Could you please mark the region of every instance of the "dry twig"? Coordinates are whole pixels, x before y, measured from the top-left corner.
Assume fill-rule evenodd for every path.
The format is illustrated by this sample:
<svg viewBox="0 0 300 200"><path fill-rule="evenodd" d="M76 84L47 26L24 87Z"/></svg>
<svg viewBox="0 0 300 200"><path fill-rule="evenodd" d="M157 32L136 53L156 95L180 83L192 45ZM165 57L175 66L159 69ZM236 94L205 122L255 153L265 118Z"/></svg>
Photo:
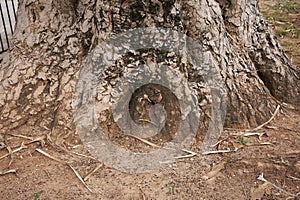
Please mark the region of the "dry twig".
<svg viewBox="0 0 300 200"><path fill-rule="evenodd" d="M293 194L286 191L272 183L267 180L263 177L263 172L257 179L269 184L270 184L276 189L288 195L289 196L293 197L297 197L300 195L296 194Z"/></svg>
<svg viewBox="0 0 300 200"><path fill-rule="evenodd" d="M38 148L36 148L36 151L51 159L61 163L64 164L66 164L66 162L57 158L56 158L53 156Z"/></svg>
<svg viewBox="0 0 300 200"><path fill-rule="evenodd" d="M175 157L175 159L177 159L188 158L193 157L197 155L197 153L184 149L181 150L190 154L182 156Z"/></svg>
<svg viewBox="0 0 300 200"><path fill-rule="evenodd" d="M223 153L228 153L232 151L229 149L226 150L209 151L203 152L202 151L202 155L216 154Z"/></svg>
<svg viewBox="0 0 300 200"><path fill-rule="evenodd" d="M278 105L275 111L270 119L266 122L251 130L252 131L256 131L262 128L266 125L268 124L274 119L278 112L280 108L280 105Z"/></svg>
<svg viewBox="0 0 300 200"><path fill-rule="evenodd" d="M99 164L98 166L85 177L84 176L83 180L86 181L98 170L103 166L103 164Z"/></svg>
<svg viewBox="0 0 300 200"><path fill-rule="evenodd" d="M300 178L295 177L288 175L287 177L293 180L300 181Z"/></svg>
<svg viewBox="0 0 300 200"><path fill-rule="evenodd" d="M30 141L25 144L29 144L37 142L44 142L44 139L47 137L44 135L36 138L34 138Z"/></svg>
<svg viewBox="0 0 300 200"><path fill-rule="evenodd" d="M212 146L212 148L217 146L222 142L228 139L228 137L227 137L223 139L210 146L211 148Z"/></svg>
<svg viewBox="0 0 300 200"><path fill-rule="evenodd" d="M20 147L17 148L6 154L1 157L0 156L0 160L8 156L13 154L14 153L18 152L26 148L27 148L22 141L22 145L21 143Z"/></svg>
<svg viewBox="0 0 300 200"><path fill-rule="evenodd" d="M16 174L18 169L12 169L8 170L4 172L0 171L0 176L6 175L7 174L12 173Z"/></svg>
<svg viewBox="0 0 300 200"><path fill-rule="evenodd" d="M89 191L92 192L92 191L86 184L80 175L75 169L76 168L73 168L70 164L66 163L73 171L77 177Z"/></svg>
<svg viewBox="0 0 300 200"><path fill-rule="evenodd" d="M91 159L96 160L98 161L99 160L94 157L79 153L71 151L67 151L70 153L78 156L87 158Z"/></svg>
<svg viewBox="0 0 300 200"><path fill-rule="evenodd" d="M8 167L10 167L13 161L13 155L11 147L8 145L6 145L6 149L7 149L10 156L10 161L8 165Z"/></svg>
<svg viewBox="0 0 300 200"><path fill-rule="evenodd" d="M86 184L78 172L68 163L67 162L54 157L55 156L53 156L38 148L35 150L47 157L60 163L68 165L72 170L75 174L76 176L83 184L91 193L92 191Z"/></svg>
<svg viewBox="0 0 300 200"><path fill-rule="evenodd" d="M13 134L9 133L8 135L15 137L19 137L20 138L29 140L33 140L33 138L31 137L26 136L19 134Z"/></svg>
<svg viewBox="0 0 300 200"><path fill-rule="evenodd" d="M148 140L143 139L133 135L127 135L130 136L138 140L139 140L144 143L148 145L156 148L160 148L161 147L153 143L148 141Z"/></svg>

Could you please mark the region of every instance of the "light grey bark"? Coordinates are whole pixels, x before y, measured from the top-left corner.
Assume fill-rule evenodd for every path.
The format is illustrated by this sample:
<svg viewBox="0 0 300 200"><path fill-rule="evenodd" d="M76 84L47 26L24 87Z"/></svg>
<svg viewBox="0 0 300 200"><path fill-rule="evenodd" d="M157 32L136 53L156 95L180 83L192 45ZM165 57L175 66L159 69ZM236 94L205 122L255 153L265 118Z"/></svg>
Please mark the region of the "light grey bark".
<svg viewBox="0 0 300 200"><path fill-rule="evenodd" d="M293 66L277 40L275 35L258 9L258 2L250 0L232 0L232 7L226 14L228 21L232 26L233 32L237 33L237 39L245 49L254 64L260 78L273 96L280 100L295 104L300 104L300 100L299 96L300 92L300 71Z"/></svg>
<svg viewBox="0 0 300 200"><path fill-rule="evenodd" d="M17 25L12 49L1 62L0 77L0 128L2 132L24 125L56 127L62 136L74 131L71 103L75 84L82 61L95 46L112 35L132 28L153 26L171 28L183 32L203 45L212 56L212 62L219 70L227 89L228 97L227 123L236 122L244 126L253 126L267 120L275 109L277 103L273 96L280 100L295 103L300 100L299 81L299 71L292 66L283 52L274 35L258 11L256 0L224 1L202 0L196 1L154 0L133 1L77 0L62 1L46 0L20 0L19 4ZM194 73L189 69L183 69L181 73L190 74Z"/></svg>

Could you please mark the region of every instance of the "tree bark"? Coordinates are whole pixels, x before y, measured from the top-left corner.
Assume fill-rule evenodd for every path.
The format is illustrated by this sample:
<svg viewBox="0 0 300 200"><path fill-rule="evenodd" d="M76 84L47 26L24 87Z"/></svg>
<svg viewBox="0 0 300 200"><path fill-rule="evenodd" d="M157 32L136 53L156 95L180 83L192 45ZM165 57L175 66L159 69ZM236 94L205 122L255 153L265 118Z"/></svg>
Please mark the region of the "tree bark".
<svg viewBox="0 0 300 200"><path fill-rule="evenodd" d="M185 33L196 41L203 45L204 49L210 54L212 63L219 71L228 93L226 125L236 123L244 127L254 126L262 123L269 118L279 102L299 104L300 96L300 72L290 62L278 43L274 34L268 26L266 21L259 12L257 0L201 0L197 1L191 0L155 0L133 1L77 0L57 1L49 0L20 0L17 16L17 23L12 48L5 56L1 62L0 77L0 128L2 133L23 126L42 126L57 130L57 137L66 137L70 133L74 133L75 129L72 111L72 101L75 85L82 62L85 58L98 44L112 36L130 29L144 27L161 27L168 28ZM188 77L194 77L192 69L187 68L180 71ZM127 66L123 65L120 72L111 71L118 79ZM196 89L198 97L205 96L200 90ZM110 96L108 91L103 91L103 96ZM203 112L207 112L208 108L202 107ZM198 82L191 78L190 82Z"/></svg>

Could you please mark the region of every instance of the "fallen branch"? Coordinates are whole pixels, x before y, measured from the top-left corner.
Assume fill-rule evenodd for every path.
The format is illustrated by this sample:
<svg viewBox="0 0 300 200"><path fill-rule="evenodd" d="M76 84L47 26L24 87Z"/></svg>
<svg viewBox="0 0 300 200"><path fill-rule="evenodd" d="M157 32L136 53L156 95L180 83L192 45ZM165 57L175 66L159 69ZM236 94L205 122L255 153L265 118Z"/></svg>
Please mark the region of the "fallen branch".
<svg viewBox="0 0 300 200"><path fill-rule="evenodd" d="M0 156L0 160L8 156L13 154L14 153L18 152L26 148L28 148L24 145L23 141L21 145L21 146L4 155L1 157Z"/></svg>
<svg viewBox="0 0 300 200"><path fill-rule="evenodd" d="M32 143L39 142L44 140L46 136L45 135L37 137L37 138L25 136L20 134L15 134L17 135L13 134L8 134L11 136L20 138L30 140L30 141L25 143L25 145L31 144Z"/></svg>
<svg viewBox="0 0 300 200"><path fill-rule="evenodd" d="M45 137L46 138L45 134L44 136L39 136L41 137L34 138L30 141L25 144L28 144L35 143L36 142L44 142ZM42 143L42 144L43 144L44 143Z"/></svg>
<svg viewBox="0 0 300 200"><path fill-rule="evenodd" d="M293 180L300 181L300 178L295 177L288 175L287 177Z"/></svg>
<svg viewBox="0 0 300 200"><path fill-rule="evenodd" d="M87 189L91 192L93 191L86 185L86 184L80 175L70 164L66 163L73 171L77 177Z"/></svg>
<svg viewBox="0 0 300 200"><path fill-rule="evenodd" d="M98 166L85 177L84 176L83 180L86 181L98 170L103 166L103 164L99 164Z"/></svg>
<svg viewBox="0 0 300 200"><path fill-rule="evenodd" d="M51 159L63 164L66 164L66 162L57 158L56 158L53 156L52 156L49 154L38 148L36 148L36 151Z"/></svg>
<svg viewBox="0 0 300 200"><path fill-rule="evenodd" d="M184 149L181 150L190 154L187 155L174 157L176 158L174 159L178 159L187 158L193 157L197 155L197 153Z"/></svg>
<svg viewBox="0 0 300 200"><path fill-rule="evenodd" d="M217 146L222 142L228 139L228 137L227 137L223 139L210 146L212 148Z"/></svg>
<svg viewBox="0 0 300 200"><path fill-rule="evenodd" d="M78 172L68 163L67 162L54 157L55 156L53 156L38 148L37 147L36 151L51 159L63 164L65 164L70 167L75 174L76 176L83 184L91 193L92 191L86 184Z"/></svg>
<svg viewBox="0 0 300 200"><path fill-rule="evenodd" d="M16 174L18 169L12 169L8 170L4 172L0 171L0 176L6 175L7 174L12 173Z"/></svg>
<svg viewBox="0 0 300 200"><path fill-rule="evenodd" d="M280 108L280 105L278 105L275 111L270 119L266 122L255 128L249 131L256 131L262 128L266 125L268 124L274 119L278 112Z"/></svg>
<svg viewBox="0 0 300 200"><path fill-rule="evenodd" d="M161 147L153 143L148 141L148 140L143 139L133 135L127 135L130 136L138 140L139 140L144 143L148 145L156 148L160 148Z"/></svg>
<svg viewBox="0 0 300 200"><path fill-rule="evenodd" d="M94 157L79 153L75 152L69 151L69 153L82 157L89 158L90 159L97 160L97 161L99 160Z"/></svg>
<svg viewBox="0 0 300 200"><path fill-rule="evenodd" d="M297 197L300 195L296 194L293 194L286 191L272 183L267 180L263 177L263 172L257 179L269 184L270 184L276 189L288 195L289 196L293 197Z"/></svg>
<svg viewBox="0 0 300 200"><path fill-rule="evenodd" d="M9 133L8 135L15 137L16 137L29 140L33 140L33 137L30 137L19 134L15 134L17 135Z"/></svg>
<svg viewBox="0 0 300 200"><path fill-rule="evenodd" d="M200 154L204 155L215 154L224 153L228 153L232 151L229 149L225 150L223 150L211 151L203 152Z"/></svg>
<svg viewBox="0 0 300 200"><path fill-rule="evenodd" d="M247 137L257 135L259 140L262 140L262 138L264 135L268 135L264 132L262 133L256 132L246 132L244 135L244 137Z"/></svg>
<svg viewBox="0 0 300 200"><path fill-rule="evenodd" d="M13 155L12 150L10 146L6 144L6 150L7 148L9 155L10 153L10 161L8 165L8 167L10 167L13 161Z"/></svg>
<svg viewBox="0 0 300 200"><path fill-rule="evenodd" d="M262 146L269 145L273 145L273 143L267 142L262 142L260 143L255 143L246 145L249 146Z"/></svg>
<svg viewBox="0 0 300 200"><path fill-rule="evenodd" d="M243 134L244 137L255 136L256 135L260 137L266 133L252 132L247 132Z"/></svg>

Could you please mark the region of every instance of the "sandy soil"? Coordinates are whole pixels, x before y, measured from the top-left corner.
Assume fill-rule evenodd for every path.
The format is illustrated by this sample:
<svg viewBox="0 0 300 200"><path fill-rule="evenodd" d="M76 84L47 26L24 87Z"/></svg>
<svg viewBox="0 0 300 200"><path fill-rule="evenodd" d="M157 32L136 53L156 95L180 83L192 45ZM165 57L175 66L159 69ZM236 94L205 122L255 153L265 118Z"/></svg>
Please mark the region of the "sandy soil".
<svg viewBox="0 0 300 200"><path fill-rule="evenodd" d="M38 199L126 199L130 200L137 199L268 199L288 199L288 195L257 179L259 175L264 174L265 179L286 191L293 194L300 193L300 114L299 109L284 108L268 126L258 132L262 134L240 138L243 131L228 129L223 133L218 149L225 149L229 147L232 151L228 153L180 159L166 168L154 173L134 174L124 173L108 167L95 160L70 153L77 152L88 155L81 145L69 150L47 144L40 141L26 145L28 148L15 153L9 169L18 169L17 173L6 174L0 177L0 192L2 199L34 199L34 195L41 191L43 191ZM101 167L86 182L87 188L82 184L73 171L67 164L56 161L36 151L36 147L41 149L54 157L68 162L83 178L97 166ZM31 142L23 138L7 136L7 143L13 150L18 148L22 142ZM0 163L0 169L4 172L11 161L11 157L4 157ZM44 134L42 130L35 129L31 131L34 139ZM1 150L1 156L5 155L7 151ZM13 134L22 134L21 129Z"/></svg>

